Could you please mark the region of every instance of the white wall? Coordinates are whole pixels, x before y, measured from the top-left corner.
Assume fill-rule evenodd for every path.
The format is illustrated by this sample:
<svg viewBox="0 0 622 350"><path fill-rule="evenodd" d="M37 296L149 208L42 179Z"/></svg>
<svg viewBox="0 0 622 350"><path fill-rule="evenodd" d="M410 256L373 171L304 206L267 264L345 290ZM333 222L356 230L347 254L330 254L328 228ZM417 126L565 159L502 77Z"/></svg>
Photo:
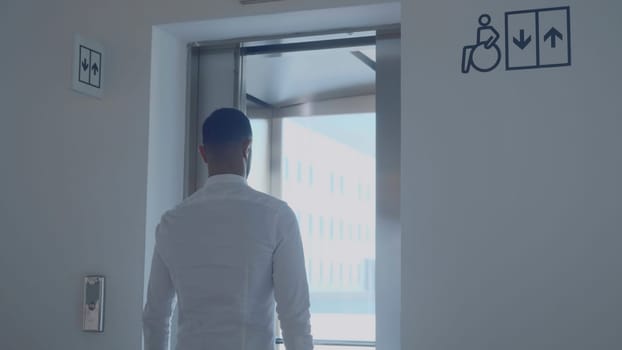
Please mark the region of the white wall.
<svg viewBox="0 0 622 350"><path fill-rule="evenodd" d="M402 200L404 238L403 253L403 349L614 349L622 346L620 327L621 263L616 251L622 244L620 131L621 51L619 43L621 5L617 0L583 1L493 1L403 0L403 143ZM363 0L291 0L243 8L234 0L141 1L11 0L3 2L1 63L0 92L1 153L0 254L0 349L138 349L140 345L140 311L142 304L147 189L151 32L154 24L378 2ZM465 77L458 73L460 47L473 40L477 15L489 10L498 21L504 10L543 6L547 4L573 5L575 62L572 68L516 73L497 72ZM106 94L101 102L70 91L72 39L75 31L102 41L109 54ZM80 333L80 278L88 272L108 275L106 334L98 335ZM518 106L517 97L530 102Z"/></svg>
<svg viewBox="0 0 622 350"><path fill-rule="evenodd" d="M123 1L101 3L74 1L8 1L7 25L9 32L1 47L5 68L0 84L10 92L0 107L3 132L13 135L7 147L12 156L9 163L2 162L2 208L0 238L0 348L9 350L28 349L135 349L140 346L140 310L142 301L144 232L146 184L149 80L150 25L135 26L134 19L140 17L139 6L126 6ZM109 51L106 94L103 100L88 98L70 91L73 33L78 31L102 41ZM80 333L81 278L90 272L107 275L107 307L106 335Z"/></svg>
<svg viewBox="0 0 622 350"><path fill-rule="evenodd" d="M484 1L417 0L403 2L403 126L402 216L404 229L403 262L403 350L550 349L569 350L622 348L622 189L622 103L619 96L622 89L621 1L603 1ZM502 31L504 11L554 6L571 5L574 61L572 67L507 73L502 69L486 74L462 75L458 69L462 46L474 42L478 16L487 11Z"/></svg>
<svg viewBox="0 0 622 350"><path fill-rule="evenodd" d="M160 199L147 195L148 169L174 163L170 156L163 160L148 154L149 138L156 144L159 136L155 121L180 111L177 103L149 118L152 27L159 24L236 16L382 2L378 0L320 0L316 1L290 0L271 4L243 7L236 1L223 0L143 1L126 1L114 0L102 2L67 0L54 1L8 0L1 4L2 46L0 54L0 115L2 159L0 209L0 311L0 348L9 350L36 349L139 349L141 345L141 312L143 295L146 228L153 227L146 219L155 217L165 202L175 198L174 190ZM106 48L106 84L104 98L99 100L80 95L70 90L73 37L74 32L101 41ZM107 302L105 334L81 333L81 278L90 272L107 275ZM168 173L149 178L150 189L166 178L174 179L178 174ZM175 53L167 58L175 60Z"/></svg>

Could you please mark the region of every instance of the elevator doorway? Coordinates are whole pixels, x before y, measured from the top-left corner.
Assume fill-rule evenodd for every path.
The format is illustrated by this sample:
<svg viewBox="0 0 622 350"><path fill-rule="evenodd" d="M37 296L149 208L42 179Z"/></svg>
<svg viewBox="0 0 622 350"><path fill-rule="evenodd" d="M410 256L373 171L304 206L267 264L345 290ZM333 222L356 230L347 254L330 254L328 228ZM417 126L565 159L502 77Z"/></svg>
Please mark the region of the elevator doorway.
<svg viewBox="0 0 622 350"><path fill-rule="evenodd" d="M316 350L389 349L399 335L399 250L394 249L399 233L399 114L400 96L399 28L386 29L209 43L191 49L191 86L197 87L190 95L188 132L189 144L186 162L186 191L188 195L201 186L208 173L194 152L199 141L199 127L212 110L227 105L245 110L251 119L253 128L253 160L249 184L256 189L286 200L297 214L304 244L311 298L312 326ZM283 349L276 324L275 348Z"/></svg>

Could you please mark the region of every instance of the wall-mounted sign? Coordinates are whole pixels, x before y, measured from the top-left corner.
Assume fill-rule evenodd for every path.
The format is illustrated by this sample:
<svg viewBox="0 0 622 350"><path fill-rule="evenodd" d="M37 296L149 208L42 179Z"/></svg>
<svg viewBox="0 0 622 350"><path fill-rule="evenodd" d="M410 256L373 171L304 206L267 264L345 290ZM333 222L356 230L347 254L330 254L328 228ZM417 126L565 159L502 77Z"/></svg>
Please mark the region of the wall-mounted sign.
<svg viewBox="0 0 622 350"><path fill-rule="evenodd" d="M103 94L104 53L104 49L101 45L91 40L87 40L77 34L74 39L74 57L72 69L73 73L72 86L74 90L95 97L101 98Z"/></svg>
<svg viewBox="0 0 622 350"><path fill-rule="evenodd" d="M530 69L571 66L571 40L570 7L565 7L550 8L505 12L505 65L507 71ZM473 69L480 72L490 72L497 68L501 61L502 53L499 42L500 36L490 15L484 14L479 17L479 23L475 43L464 46L462 51L461 72L467 74Z"/></svg>

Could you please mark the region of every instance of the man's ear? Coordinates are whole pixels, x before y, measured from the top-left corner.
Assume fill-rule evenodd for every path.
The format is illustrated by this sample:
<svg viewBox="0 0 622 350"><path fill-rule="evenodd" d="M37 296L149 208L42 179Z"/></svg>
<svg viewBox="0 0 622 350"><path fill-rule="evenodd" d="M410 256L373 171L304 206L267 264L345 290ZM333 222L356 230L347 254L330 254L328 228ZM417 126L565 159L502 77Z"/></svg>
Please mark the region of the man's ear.
<svg viewBox="0 0 622 350"><path fill-rule="evenodd" d="M204 145L200 145L199 147L199 151L204 162L207 164L207 156L206 151Z"/></svg>
<svg viewBox="0 0 622 350"><path fill-rule="evenodd" d="M247 139L249 140L244 141L243 146L243 155L247 160L249 157L251 152L252 144L252 139Z"/></svg>

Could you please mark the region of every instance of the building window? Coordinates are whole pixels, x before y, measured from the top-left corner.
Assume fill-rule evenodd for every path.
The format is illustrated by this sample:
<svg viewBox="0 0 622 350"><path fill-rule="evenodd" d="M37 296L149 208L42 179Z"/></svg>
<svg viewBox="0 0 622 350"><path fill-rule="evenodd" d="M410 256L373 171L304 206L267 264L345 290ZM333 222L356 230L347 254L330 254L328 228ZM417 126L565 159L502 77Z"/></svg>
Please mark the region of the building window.
<svg viewBox="0 0 622 350"><path fill-rule="evenodd" d="M282 199L288 202L292 208L301 210L308 222L300 223L304 230L304 247L308 265L311 310L314 326L314 335L319 339L332 339L336 324L341 327L342 338L374 341L375 297L373 292L365 289L367 275L376 271L365 266L365 261L376 259L373 243L366 240L366 230L369 225L373 238L374 192L370 193L372 198L367 201L366 184L372 184L375 172L375 156L373 144L375 137L375 116L368 117L360 116L345 117L341 116L316 118L310 117L283 118L282 123L282 149L292 154L290 160L290 179L280 187ZM340 135L346 121L356 130L369 131L370 145L362 146L359 139ZM350 321L343 325L343 318L346 314Z"/></svg>
<svg viewBox="0 0 622 350"><path fill-rule="evenodd" d="M313 283L313 269L312 271L313 266L311 260L312 259L307 259L307 264L306 268L307 272L307 277L309 281L309 285Z"/></svg>

